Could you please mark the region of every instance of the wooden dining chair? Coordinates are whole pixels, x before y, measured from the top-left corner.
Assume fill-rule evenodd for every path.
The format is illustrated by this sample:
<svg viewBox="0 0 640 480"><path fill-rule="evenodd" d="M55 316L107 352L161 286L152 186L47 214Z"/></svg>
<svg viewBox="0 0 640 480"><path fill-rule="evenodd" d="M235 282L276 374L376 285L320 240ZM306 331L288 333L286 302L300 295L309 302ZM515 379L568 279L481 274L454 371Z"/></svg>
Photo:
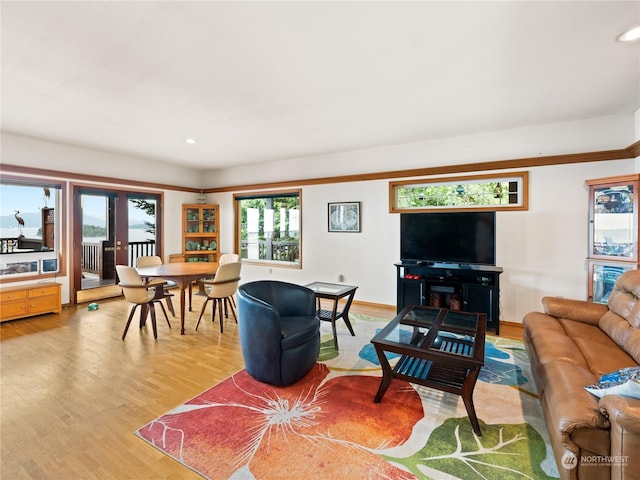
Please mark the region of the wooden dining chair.
<svg viewBox="0 0 640 480"><path fill-rule="evenodd" d="M195 329L197 330L207 305L211 300L213 301L211 318L213 323L215 320L215 314L217 309L220 323L220 332L223 333L223 309L226 317L229 310L232 314L237 324L237 317L234 304L232 300L237 290L240 279L241 262L233 262L219 265L214 278L211 280L198 281L199 289L198 294L207 297L202 306L201 311Z"/></svg>
<svg viewBox="0 0 640 480"><path fill-rule="evenodd" d="M240 255L235 253L225 253L220 256L219 261L219 266L227 263L231 263L240 262ZM234 296L230 296L230 301L234 309L237 308ZM228 317L227 309L225 304L225 317Z"/></svg>
<svg viewBox="0 0 640 480"><path fill-rule="evenodd" d="M175 310L172 301L173 294L168 290L177 286L175 282L159 278L155 278L148 283L156 288L156 298L165 300L168 308L174 318L175 316ZM158 256L141 256L136 259L136 267L146 267L160 265L162 264L162 259Z"/></svg>
<svg viewBox="0 0 640 480"><path fill-rule="evenodd" d="M121 287L126 300L134 305L131 310L121 339L124 341L132 319L138 306L141 306L140 325L141 329L146 321L147 311L150 311L154 338L157 339L156 313L154 304L158 303L162 309L168 325L170 329L171 327L168 317L160 298L156 298L155 288L159 286L157 284L153 287L142 279L138 273L134 268L124 265L117 265L116 270L119 280L119 286Z"/></svg>

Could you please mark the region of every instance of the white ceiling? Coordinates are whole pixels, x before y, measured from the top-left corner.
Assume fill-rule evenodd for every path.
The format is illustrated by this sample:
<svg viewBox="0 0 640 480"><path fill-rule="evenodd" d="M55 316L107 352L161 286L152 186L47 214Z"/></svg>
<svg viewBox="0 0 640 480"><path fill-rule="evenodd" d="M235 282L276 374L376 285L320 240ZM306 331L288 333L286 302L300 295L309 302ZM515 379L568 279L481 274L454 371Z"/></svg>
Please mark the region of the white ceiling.
<svg viewBox="0 0 640 480"><path fill-rule="evenodd" d="M632 112L640 108L640 43L622 44L614 40L619 33L640 22L640 1L361 2L212 2L161 1L119 2L29 2L1 1L2 131L209 169L313 155ZM199 139L194 147L184 144L187 136Z"/></svg>

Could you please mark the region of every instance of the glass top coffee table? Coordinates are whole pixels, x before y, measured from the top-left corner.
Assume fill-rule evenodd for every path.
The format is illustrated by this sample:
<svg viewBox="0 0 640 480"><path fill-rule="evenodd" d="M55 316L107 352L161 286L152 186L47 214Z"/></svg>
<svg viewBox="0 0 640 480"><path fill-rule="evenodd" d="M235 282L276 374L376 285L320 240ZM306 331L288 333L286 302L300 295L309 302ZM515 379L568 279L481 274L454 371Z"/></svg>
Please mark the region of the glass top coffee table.
<svg viewBox="0 0 640 480"><path fill-rule="evenodd" d="M481 435L480 429L473 402L473 391L481 368L484 364L484 358L486 327L486 314L474 313L413 305L405 308L382 330L371 341L374 346L383 370L382 380L374 400L375 403L380 403L393 378L402 380L462 396L473 430L477 435ZM392 352L400 355L392 366L385 353Z"/></svg>

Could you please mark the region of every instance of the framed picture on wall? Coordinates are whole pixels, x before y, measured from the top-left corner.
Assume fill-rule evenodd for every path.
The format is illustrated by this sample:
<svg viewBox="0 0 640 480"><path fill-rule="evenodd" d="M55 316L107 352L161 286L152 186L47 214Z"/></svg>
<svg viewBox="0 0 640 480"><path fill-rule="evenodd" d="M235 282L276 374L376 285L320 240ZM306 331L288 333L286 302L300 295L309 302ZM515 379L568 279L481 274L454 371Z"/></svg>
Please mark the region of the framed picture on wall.
<svg viewBox="0 0 640 480"><path fill-rule="evenodd" d="M360 207L360 202L337 202L328 204L328 232L361 232Z"/></svg>

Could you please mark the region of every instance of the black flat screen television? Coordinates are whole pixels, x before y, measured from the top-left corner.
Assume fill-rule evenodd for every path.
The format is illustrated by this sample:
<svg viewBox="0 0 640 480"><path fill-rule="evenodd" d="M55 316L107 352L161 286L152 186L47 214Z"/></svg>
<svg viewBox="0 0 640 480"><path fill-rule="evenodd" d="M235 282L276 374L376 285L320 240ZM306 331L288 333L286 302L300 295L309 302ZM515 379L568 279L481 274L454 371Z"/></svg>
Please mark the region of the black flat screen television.
<svg viewBox="0 0 640 480"><path fill-rule="evenodd" d="M469 264L495 265L495 212L458 212L446 213L425 213L401 214L401 262L423 262Z"/></svg>

